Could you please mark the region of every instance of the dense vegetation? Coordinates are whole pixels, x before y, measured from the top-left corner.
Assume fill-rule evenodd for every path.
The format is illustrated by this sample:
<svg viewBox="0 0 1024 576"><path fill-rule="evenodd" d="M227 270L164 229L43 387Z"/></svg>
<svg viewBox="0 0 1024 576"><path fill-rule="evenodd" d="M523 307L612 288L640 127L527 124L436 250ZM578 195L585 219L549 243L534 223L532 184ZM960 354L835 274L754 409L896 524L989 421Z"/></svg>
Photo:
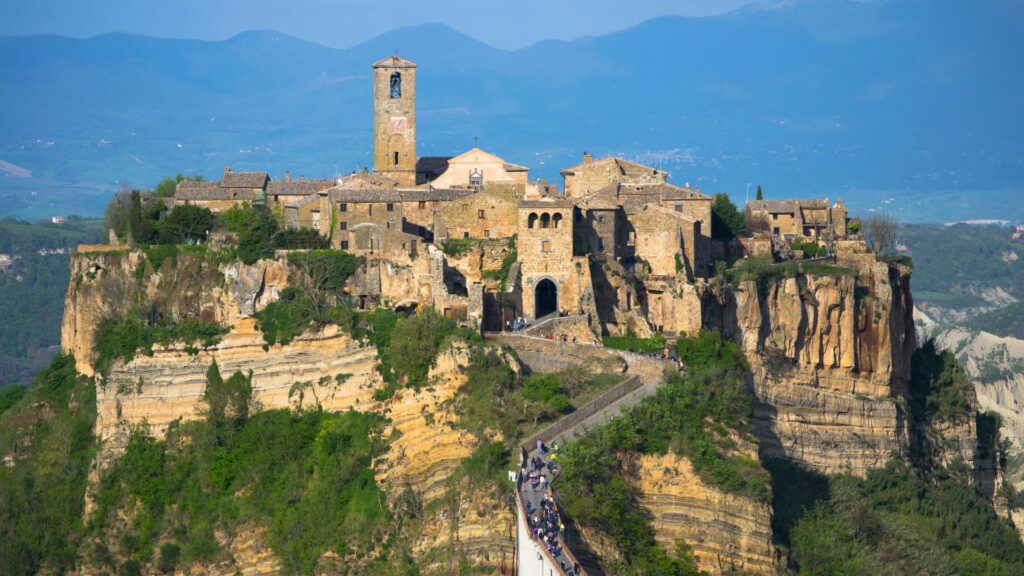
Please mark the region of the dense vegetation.
<svg viewBox="0 0 1024 576"><path fill-rule="evenodd" d="M195 354L201 348L208 348L216 345L230 329L226 327L196 319L187 319L177 323L147 323L138 314L130 314L122 319L107 318L99 322L94 333L93 349L94 353L93 367L101 373L106 373L113 362L118 359L128 362L138 354L153 355L153 345L168 345L174 342L183 342L188 353Z"/></svg>
<svg viewBox="0 0 1024 576"><path fill-rule="evenodd" d="M973 383L967 378L952 352L947 351L937 352L934 341L929 340L920 348L914 351L911 364L910 405L911 416L917 423L938 422L956 422L969 418L972 412L971 399L974 395Z"/></svg>
<svg viewBox="0 0 1024 576"><path fill-rule="evenodd" d="M377 415L354 412L331 414L317 410L294 413L286 409L248 414L248 376L237 373L224 381L214 364L208 374L206 420L187 423L169 431L166 441L153 440L141 429L133 432L125 454L102 477L89 527L94 544L90 554L92 562L115 571L152 563L172 570L178 562L214 561L223 553L212 534L218 529L233 531L247 522L269 527L269 543L288 573L310 573L325 550L332 550L343 558L350 553L362 558L379 550L378 545L388 526L389 511L370 467L373 457L387 447L379 432L384 419ZM127 520L117 513L127 509Z"/></svg>
<svg viewBox="0 0 1024 576"><path fill-rule="evenodd" d="M1024 568L1024 545L1014 529L996 516L991 506L977 495L965 474L954 474L941 469L930 478L904 464L894 460L884 468L871 471L864 480L845 476L826 477L782 461L767 461L775 488L773 530L779 543L790 548L792 559L801 574L870 575L930 574L939 575L1001 575L1020 574Z"/></svg>
<svg viewBox="0 0 1024 576"><path fill-rule="evenodd" d="M648 338L640 338L633 331L628 331L625 336L606 336L602 338L603 345L609 348L642 353L660 353L664 350L667 341L661 333Z"/></svg>
<svg viewBox="0 0 1024 576"><path fill-rule="evenodd" d="M712 237L717 240L728 241L743 235L746 230L746 219L726 193L719 193L714 195L712 206Z"/></svg>
<svg viewBox="0 0 1024 576"><path fill-rule="evenodd" d="M717 333L704 331L699 336L679 340L676 351L690 369L686 375L669 375L656 393L611 422L564 446L560 455L564 470L559 491L568 516L576 523L601 530L613 538L623 555L626 566L615 567L615 573L648 574L691 574L696 572L685 550L667 552L656 545L647 515L639 508L634 489L624 479L620 455L625 453L658 454L671 451L688 458L703 481L724 491L765 502L770 496L766 474L757 461L737 452L729 432L749 436L752 397L745 387L743 376L749 369L743 355L733 343L722 340Z"/></svg>
<svg viewBox="0 0 1024 576"><path fill-rule="evenodd" d="M735 286L744 281L754 281L760 294L766 294L771 286L780 279L793 278L801 274L838 277L843 276L852 276L856 274L855 270L846 267L833 265L820 262L809 262L789 261L775 264L770 257L755 256L738 260L732 268L721 267L717 272L721 279L730 283Z"/></svg>
<svg viewBox="0 0 1024 576"><path fill-rule="evenodd" d="M8 218L0 220L0 318L4 318L0 325L0 387L12 383L28 384L35 373L44 367L58 350L64 295L68 284L70 252L80 243L94 243L100 239L100 222L96 220L83 220L72 217L64 224L39 223L33 224Z"/></svg>
<svg viewBox="0 0 1024 576"><path fill-rule="evenodd" d="M73 356L58 355L34 380L31 388L20 401L0 412L0 454L12 456L15 466L0 465L0 566L5 574L63 573L71 570L78 558L83 527L82 521L88 473L94 457L95 441L92 433L96 411L94 384L76 373Z"/></svg>

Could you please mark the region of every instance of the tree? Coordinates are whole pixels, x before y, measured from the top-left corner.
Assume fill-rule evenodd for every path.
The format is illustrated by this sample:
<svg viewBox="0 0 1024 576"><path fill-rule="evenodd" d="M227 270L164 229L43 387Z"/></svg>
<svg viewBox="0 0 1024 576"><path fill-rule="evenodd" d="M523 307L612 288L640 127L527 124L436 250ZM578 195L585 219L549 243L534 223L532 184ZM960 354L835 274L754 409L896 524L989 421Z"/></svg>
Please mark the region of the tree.
<svg viewBox="0 0 1024 576"><path fill-rule="evenodd" d="M153 193L156 198L169 198L175 196L177 186L180 182L188 180L191 181L202 181L203 177L198 175L186 177L179 173L172 177L168 177L161 180L157 185Z"/></svg>
<svg viewBox="0 0 1024 576"><path fill-rule="evenodd" d="M760 184L757 186L756 199L757 200L763 200L763 197L762 188Z"/></svg>
<svg viewBox="0 0 1024 576"><path fill-rule="evenodd" d="M130 204L128 218L128 226L133 242L139 242L143 232L143 224L141 194L137 189L130 192Z"/></svg>
<svg viewBox="0 0 1024 576"><path fill-rule="evenodd" d="M745 222L743 216L725 193L715 194L712 206L712 237L718 240L727 241L732 240L745 232Z"/></svg>
<svg viewBox="0 0 1024 576"><path fill-rule="evenodd" d="M105 210L104 217L104 226L106 230L113 230L116 236L122 239L126 239L129 233L129 217L131 210L131 193L126 186L117 192L108 204Z"/></svg>
<svg viewBox="0 0 1024 576"><path fill-rule="evenodd" d="M277 222L267 209L254 207L248 204L239 204L220 214L220 218L225 224L228 231L237 235L238 243L238 255L240 260L247 264L252 264L261 259L274 257L273 237L279 230Z"/></svg>
<svg viewBox="0 0 1024 576"><path fill-rule="evenodd" d="M160 221L158 228L159 232L158 237L161 244L197 243L204 241L213 223L213 216L211 211L204 207L192 205L180 205L174 207L164 219Z"/></svg>
<svg viewBox="0 0 1024 576"><path fill-rule="evenodd" d="M891 252L895 248L895 243L897 223L893 217L887 214L879 212L872 212L863 223L863 227L865 238L869 245L876 254L886 254Z"/></svg>

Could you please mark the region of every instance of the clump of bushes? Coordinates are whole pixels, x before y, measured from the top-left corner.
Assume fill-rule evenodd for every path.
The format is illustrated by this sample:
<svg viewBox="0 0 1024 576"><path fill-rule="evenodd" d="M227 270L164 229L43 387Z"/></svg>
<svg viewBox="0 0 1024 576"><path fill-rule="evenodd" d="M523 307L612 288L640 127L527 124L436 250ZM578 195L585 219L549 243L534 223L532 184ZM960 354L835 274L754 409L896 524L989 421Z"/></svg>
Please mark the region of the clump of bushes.
<svg viewBox="0 0 1024 576"><path fill-rule="evenodd" d="M121 319L105 318L99 322L93 335L93 367L101 373L106 373L115 360L131 361L139 352L148 355L153 355L153 346L157 344L166 346L174 342L184 342L186 353L195 354L202 348L207 348L217 345L223 336L230 331L229 327L196 319L186 319L176 323L169 322L154 324L145 323L138 315L133 314Z"/></svg>
<svg viewBox="0 0 1024 576"><path fill-rule="evenodd" d="M723 491L764 502L770 499L767 474L756 459L733 453L734 443L729 434L749 435L753 398L743 382L749 367L735 344L722 340L718 333L704 331L697 337L679 340L677 352L688 368L688 374L670 376L653 395L610 422L567 444L558 457L564 468L559 485L561 499L572 521L603 531L612 537L623 554L627 566L620 568L631 573L696 573L685 554L672 555L656 546L648 518L636 501L635 489L624 479L620 455L626 453L656 454L671 451L688 458L703 481Z"/></svg>
<svg viewBox="0 0 1024 576"><path fill-rule="evenodd" d="M643 353L659 353L663 351L667 341L663 334L657 334L648 338L640 338L630 329L625 336L608 336L601 338L605 347L622 350Z"/></svg>
<svg viewBox="0 0 1024 576"><path fill-rule="evenodd" d="M803 251L804 256L807 258L814 258L819 256L823 256L827 254L827 248L815 241L811 240L798 240L789 244L790 248L795 251L798 250Z"/></svg>
<svg viewBox="0 0 1024 576"><path fill-rule="evenodd" d="M290 286L281 292L277 301L272 302L254 315L256 319L256 328L261 331L268 347L274 344L286 345L313 325L315 308L313 302L300 290Z"/></svg>
<svg viewBox="0 0 1024 576"><path fill-rule="evenodd" d="M967 377L952 352L947 350L938 353L934 340L928 340L922 347L914 351L911 361L910 400L911 415L917 422L959 422L968 419L972 412L971 400L974 390L973 384Z"/></svg>
<svg viewBox="0 0 1024 576"><path fill-rule="evenodd" d="M212 366L207 384L220 392L207 395L209 411L207 420L189 422L169 431L166 441L159 441L138 430L133 431L124 454L102 475L96 495L96 510L89 518L88 532L100 537L112 529L123 530L122 552L141 565L155 564L164 573L183 563L214 560L221 552L213 531L230 529L248 521L268 527L268 541L287 573L312 574L322 553L330 549L342 557L380 554L380 542L388 529L389 514L384 493L378 487L371 467L373 457L387 447L381 433L383 418L376 414L278 410L260 412L249 416L231 408L232 382L244 384L236 389L238 401L245 401L247 376L236 373L224 381ZM133 502L137 502L126 528L118 527L121 509ZM156 541L167 541L153 559Z"/></svg>

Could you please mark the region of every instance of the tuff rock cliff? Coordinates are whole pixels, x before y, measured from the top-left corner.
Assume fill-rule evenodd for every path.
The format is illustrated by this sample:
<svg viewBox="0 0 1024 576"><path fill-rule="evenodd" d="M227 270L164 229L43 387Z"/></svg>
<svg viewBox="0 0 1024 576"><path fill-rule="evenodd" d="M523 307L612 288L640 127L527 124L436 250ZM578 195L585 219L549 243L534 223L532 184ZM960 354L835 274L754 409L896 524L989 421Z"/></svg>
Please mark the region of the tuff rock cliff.
<svg viewBox="0 0 1024 576"><path fill-rule="evenodd" d="M705 324L722 330L724 335L741 343L753 368L753 387L756 399L755 426L762 456L788 458L826 473L849 473L861 475L869 468L881 466L893 455L908 452L906 412L901 407L907 395L911 355L915 347L909 269L876 261L873 255L859 251L840 252L839 269L827 269L827 273L804 273L760 283L749 279L735 287L708 292Z"/></svg>

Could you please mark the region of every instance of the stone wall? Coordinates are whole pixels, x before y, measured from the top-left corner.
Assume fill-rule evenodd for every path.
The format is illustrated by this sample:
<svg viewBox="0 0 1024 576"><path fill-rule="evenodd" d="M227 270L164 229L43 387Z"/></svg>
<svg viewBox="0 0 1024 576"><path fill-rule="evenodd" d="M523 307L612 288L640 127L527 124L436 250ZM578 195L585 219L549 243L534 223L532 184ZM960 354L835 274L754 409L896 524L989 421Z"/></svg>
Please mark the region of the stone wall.
<svg viewBox="0 0 1024 576"><path fill-rule="evenodd" d="M461 238L465 237L484 238L507 238L515 235L518 227L516 202L522 194L523 186L509 186L491 185L481 192L447 203L435 210L433 227L435 238Z"/></svg>

